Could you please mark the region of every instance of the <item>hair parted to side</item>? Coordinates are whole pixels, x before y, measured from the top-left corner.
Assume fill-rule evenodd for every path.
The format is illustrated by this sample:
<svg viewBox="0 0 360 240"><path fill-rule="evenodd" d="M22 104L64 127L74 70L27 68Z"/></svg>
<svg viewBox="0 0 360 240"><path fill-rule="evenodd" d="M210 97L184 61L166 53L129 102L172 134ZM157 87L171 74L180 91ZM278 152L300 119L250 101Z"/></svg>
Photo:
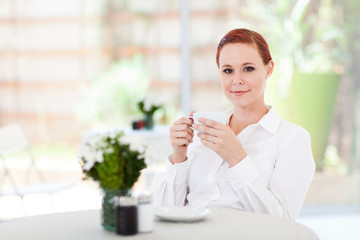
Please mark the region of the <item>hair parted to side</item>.
<svg viewBox="0 0 360 240"><path fill-rule="evenodd" d="M254 31L242 28L240 29L234 29L227 33L220 41L217 48L216 61L216 62L219 68L219 59L220 53L224 45L232 43L242 43L252 45L254 45L257 49L262 60L265 65L269 63L272 59L267 42L266 41L260 34Z"/></svg>

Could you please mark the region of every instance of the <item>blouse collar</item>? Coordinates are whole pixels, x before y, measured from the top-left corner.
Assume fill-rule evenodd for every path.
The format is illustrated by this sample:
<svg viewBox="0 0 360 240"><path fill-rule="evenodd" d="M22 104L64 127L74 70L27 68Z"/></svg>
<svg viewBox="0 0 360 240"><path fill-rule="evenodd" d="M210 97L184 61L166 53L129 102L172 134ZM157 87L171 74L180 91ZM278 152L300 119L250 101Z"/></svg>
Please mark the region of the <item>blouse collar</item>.
<svg viewBox="0 0 360 240"><path fill-rule="evenodd" d="M256 123L252 125L259 125L263 127L264 129L273 134L276 134L277 131L281 120L277 112L274 107L270 105L266 105L268 112ZM232 115L234 111L234 107L232 107L226 110L227 121L227 125L229 125L230 118Z"/></svg>

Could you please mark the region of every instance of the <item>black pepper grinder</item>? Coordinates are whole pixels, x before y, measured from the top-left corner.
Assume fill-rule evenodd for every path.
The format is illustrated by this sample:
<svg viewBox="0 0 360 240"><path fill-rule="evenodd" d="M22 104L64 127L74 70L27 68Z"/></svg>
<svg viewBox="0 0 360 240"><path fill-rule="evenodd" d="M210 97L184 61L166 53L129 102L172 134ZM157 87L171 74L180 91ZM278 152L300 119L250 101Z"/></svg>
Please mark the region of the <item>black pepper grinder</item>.
<svg viewBox="0 0 360 240"><path fill-rule="evenodd" d="M114 200L115 206L116 212L115 210L116 218L116 233L122 235L135 235L137 232L137 199L132 197L126 196L119 196L121 197L116 197Z"/></svg>

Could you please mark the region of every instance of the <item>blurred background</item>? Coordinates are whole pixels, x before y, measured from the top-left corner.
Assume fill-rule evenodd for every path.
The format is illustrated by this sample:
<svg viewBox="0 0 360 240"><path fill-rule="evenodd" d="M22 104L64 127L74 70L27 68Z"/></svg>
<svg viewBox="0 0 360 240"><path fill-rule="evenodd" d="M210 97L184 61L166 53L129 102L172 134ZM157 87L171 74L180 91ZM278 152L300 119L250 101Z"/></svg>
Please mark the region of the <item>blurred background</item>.
<svg viewBox="0 0 360 240"><path fill-rule="evenodd" d="M152 0L0 0L0 128L14 122L21 126L30 145L36 168L32 167L25 153L13 153L0 161L0 221L35 214L95 208L99 208L101 196L95 183L83 181L78 156L79 148L86 135L92 132L116 127L126 129L130 135L142 135L153 143L159 159L151 163L137 185L137 189L148 189L153 174L164 166L169 149L167 141L167 126L180 116L186 115L191 111L206 111L223 110L229 106L221 90L215 58L217 44L223 35L233 28L249 28L262 34L268 42L275 64L274 73L267 82L266 101L275 107L283 118L303 126L311 133L313 150L317 165L317 172L305 202L305 206L299 221L313 228L325 240L338 235L324 233L333 223L329 217L340 218L348 238L354 235L352 222L360 220L360 56L359 51L360 27L360 1L320 0L212 0L208 1ZM162 106L154 115L155 127L152 131L131 131L132 121L143 118L136 102L149 95L155 96ZM26 183L35 183L39 181L37 169L46 182L62 183L51 188L51 196L32 190L22 198L10 193L14 184L21 185L25 176L30 175Z"/></svg>

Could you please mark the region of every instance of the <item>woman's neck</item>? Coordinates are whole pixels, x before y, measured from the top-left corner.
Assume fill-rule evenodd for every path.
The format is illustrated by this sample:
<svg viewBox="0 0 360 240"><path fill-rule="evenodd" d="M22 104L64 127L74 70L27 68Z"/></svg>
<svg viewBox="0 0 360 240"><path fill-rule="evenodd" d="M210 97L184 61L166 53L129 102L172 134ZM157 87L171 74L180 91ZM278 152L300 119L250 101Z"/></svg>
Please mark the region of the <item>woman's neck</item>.
<svg viewBox="0 0 360 240"><path fill-rule="evenodd" d="M257 123L268 111L268 110L265 104L262 104L264 105L254 108L250 108L234 107L234 111L229 123L230 127L234 132L237 135L244 129L249 125Z"/></svg>

